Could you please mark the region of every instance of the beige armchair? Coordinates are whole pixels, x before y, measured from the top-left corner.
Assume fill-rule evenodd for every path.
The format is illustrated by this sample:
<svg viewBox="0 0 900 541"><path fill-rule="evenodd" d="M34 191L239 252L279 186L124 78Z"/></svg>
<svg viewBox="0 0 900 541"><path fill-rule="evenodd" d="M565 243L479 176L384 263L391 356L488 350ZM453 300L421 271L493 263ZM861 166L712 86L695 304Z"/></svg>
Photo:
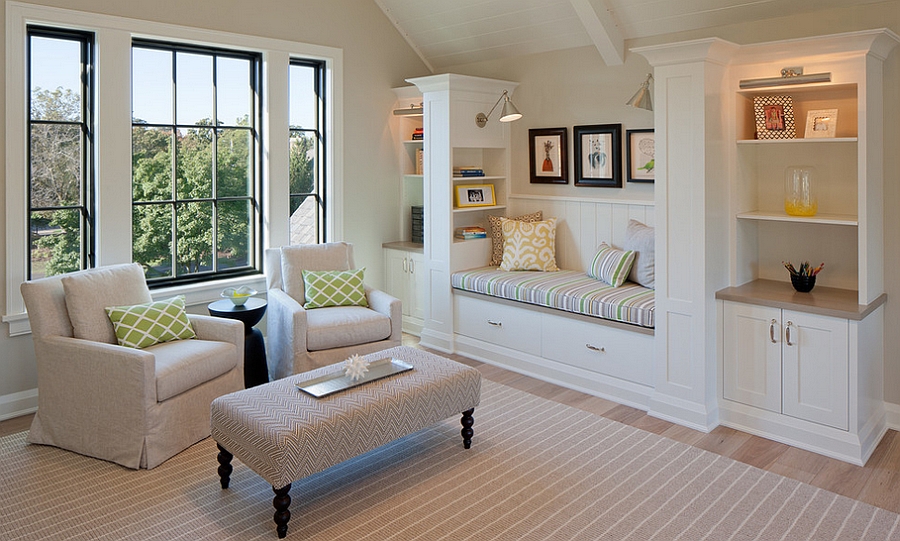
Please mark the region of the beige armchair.
<svg viewBox="0 0 900 541"><path fill-rule="evenodd" d="M354 270L352 245L342 242L315 245L297 245L266 249L267 299L267 359L271 379L278 379L344 360L354 354L364 355L401 344L402 309L400 301L384 292L369 287L365 288L368 307L354 306L336 306L305 310L305 291L301 270Z"/></svg>
<svg viewBox="0 0 900 541"><path fill-rule="evenodd" d="M239 321L192 315L188 316L197 338L160 343L140 350L118 345L105 307L147 303L152 300L141 268L137 263L104 267L22 283L21 289L29 316L37 364L38 386L38 409L28 436L28 442L54 446L137 469L154 467L210 434L210 404L214 398L243 388L243 353L244 327Z"/></svg>

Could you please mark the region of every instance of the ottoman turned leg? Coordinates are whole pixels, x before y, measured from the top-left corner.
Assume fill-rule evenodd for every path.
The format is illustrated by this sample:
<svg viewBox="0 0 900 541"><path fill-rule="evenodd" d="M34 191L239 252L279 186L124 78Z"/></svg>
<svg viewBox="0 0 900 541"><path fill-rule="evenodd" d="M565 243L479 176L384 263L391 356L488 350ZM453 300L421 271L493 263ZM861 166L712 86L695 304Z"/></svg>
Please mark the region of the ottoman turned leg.
<svg viewBox="0 0 900 541"><path fill-rule="evenodd" d="M220 482L223 489L229 488L230 476L233 470L233 467L230 462L234 456L218 443L217 444L219 451L217 459L220 464L217 471L220 477Z"/></svg>
<svg viewBox="0 0 900 541"><path fill-rule="evenodd" d="M279 538L283 538L287 536L288 524L291 514L289 510L291 499L289 492L291 488L290 483L285 486L277 489L273 486L273 490L275 494L273 501L273 505L276 511L274 514L274 521L277 527L276 530Z"/></svg>
<svg viewBox="0 0 900 541"><path fill-rule="evenodd" d="M471 443L474 432L472 428L474 421L473 417L474 407L462 413L461 424L463 426L461 433L465 449L469 449L471 447Z"/></svg>

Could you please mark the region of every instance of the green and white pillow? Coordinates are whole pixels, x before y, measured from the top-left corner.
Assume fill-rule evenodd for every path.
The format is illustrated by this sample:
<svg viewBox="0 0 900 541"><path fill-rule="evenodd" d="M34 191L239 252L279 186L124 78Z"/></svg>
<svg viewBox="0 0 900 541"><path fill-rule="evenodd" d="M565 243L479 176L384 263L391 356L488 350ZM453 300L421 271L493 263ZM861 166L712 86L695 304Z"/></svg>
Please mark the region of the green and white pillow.
<svg viewBox="0 0 900 541"><path fill-rule="evenodd" d="M603 241L600 245L597 253L593 259L587 274L592 277L603 281L615 287L621 286L628 276L634 261L635 254L632 250L623 251L611 247Z"/></svg>
<svg viewBox="0 0 900 541"><path fill-rule="evenodd" d="M364 285L364 268L354 270L340 271L316 271L302 270L305 294L305 308L309 309L333 306L368 306Z"/></svg>
<svg viewBox="0 0 900 541"><path fill-rule="evenodd" d="M124 346L135 348L145 348L156 344L175 340L196 338L196 335L185 311L185 298L183 294L169 299L153 302L129 306L118 306L104 308L114 328L118 344Z"/></svg>

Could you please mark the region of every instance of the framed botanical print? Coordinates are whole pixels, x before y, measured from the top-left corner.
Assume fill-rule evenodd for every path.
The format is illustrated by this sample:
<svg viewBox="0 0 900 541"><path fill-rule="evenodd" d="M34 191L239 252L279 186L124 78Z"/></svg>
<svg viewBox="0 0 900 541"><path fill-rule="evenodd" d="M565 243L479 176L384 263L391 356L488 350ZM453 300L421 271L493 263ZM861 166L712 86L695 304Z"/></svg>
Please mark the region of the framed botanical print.
<svg viewBox="0 0 900 541"><path fill-rule="evenodd" d="M655 142L653 129L626 130L627 182L655 182Z"/></svg>
<svg viewBox="0 0 900 541"><path fill-rule="evenodd" d="M567 128L561 128L529 129L530 169L530 175L531 183L545 183L568 184Z"/></svg>
<svg viewBox="0 0 900 541"><path fill-rule="evenodd" d="M574 126L575 172L575 178L574 185L579 186L602 187L623 187L621 162L622 130L621 124L603 124L605 125Z"/></svg>

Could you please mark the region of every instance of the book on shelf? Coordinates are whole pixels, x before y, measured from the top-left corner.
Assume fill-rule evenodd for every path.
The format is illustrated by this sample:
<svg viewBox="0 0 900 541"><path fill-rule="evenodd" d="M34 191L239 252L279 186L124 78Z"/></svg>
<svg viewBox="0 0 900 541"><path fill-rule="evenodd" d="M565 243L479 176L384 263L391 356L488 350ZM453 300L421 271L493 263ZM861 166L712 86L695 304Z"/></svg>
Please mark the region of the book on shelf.
<svg viewBox="0 0 900 541"><path fill-rule="evenodd" d="M423 149L419 148L420 149L416 149L416 154L415 175L422 175L424 171L424 153Z"/></svg>
<svg viewBox="0 0 900 541"><path fill-rule="evenodd" d="M484 172L482 168L476 167L453 167L453 176L462 177L479 177L484 176Z"/></svg>
<svg viewBox="0 0 900 541"><path fill-rule="evenodd" d="M464 227L455 228L454 237L456 238L465 240L482 238L486 238L487 236L486 230L482 227L478 226L468 226Z"/></svg>
<svg viewBox="0 0 900 541"><path fill-rule="evenodd" d="M423 140L424 138L424 129L422 128L416 128L412 134L411 137L412 140Z"/></svg>

